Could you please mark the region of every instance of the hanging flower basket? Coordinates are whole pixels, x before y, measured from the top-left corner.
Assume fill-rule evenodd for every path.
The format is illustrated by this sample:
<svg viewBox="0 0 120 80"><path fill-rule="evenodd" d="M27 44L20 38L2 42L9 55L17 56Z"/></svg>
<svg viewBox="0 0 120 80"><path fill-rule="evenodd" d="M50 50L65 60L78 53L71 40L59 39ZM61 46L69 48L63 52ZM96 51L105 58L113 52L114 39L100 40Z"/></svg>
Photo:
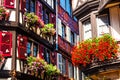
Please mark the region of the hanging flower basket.
<svg viewBox="0 0 120 80"><path fill-rule="evenodd" d="M72 61L74 65L81 65L85 66L91 63L92 63L97 60L98 61L103 61L112 59L116 59L117 57L118 44L117 43L109 34L105 34L101 37L92 39L89 39L85 41L80 42L78 45L79 46L76 46L73 48L71 54L72 52Z"/></svg>

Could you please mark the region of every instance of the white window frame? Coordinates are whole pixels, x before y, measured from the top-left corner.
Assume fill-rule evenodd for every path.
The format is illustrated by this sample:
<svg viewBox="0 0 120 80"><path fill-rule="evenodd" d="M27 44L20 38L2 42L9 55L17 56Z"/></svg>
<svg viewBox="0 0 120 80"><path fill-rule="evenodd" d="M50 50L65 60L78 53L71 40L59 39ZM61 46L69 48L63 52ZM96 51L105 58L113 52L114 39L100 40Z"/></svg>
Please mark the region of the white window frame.
<svg viewBox="0 0 120 80"><path fill-rule="evenodd" d="M105 14L97 16L97 32L98 30L97 36L101 36L105 33L110 33L109 24L108 14ZM105 20L105 17L107 22L103 22L102 19L103 17ZM100 30L101 30L101 31L100 32Z"/></svg>
<svg viewBox="0 0 120 80"><path fill-rule="evenodd" d="M60 71L61 74L62 72L62 55L59 53L57 53L57 66ZM60 62L60 60L61 60L61 61Z"/></svg>
<svg viewBox="0 0 120 80"><path fill-rule="evenodd" d="M92 38L92 27L90 21L91 20L86 20L88 21L83 22L84 36L84 40Z"/></svg>

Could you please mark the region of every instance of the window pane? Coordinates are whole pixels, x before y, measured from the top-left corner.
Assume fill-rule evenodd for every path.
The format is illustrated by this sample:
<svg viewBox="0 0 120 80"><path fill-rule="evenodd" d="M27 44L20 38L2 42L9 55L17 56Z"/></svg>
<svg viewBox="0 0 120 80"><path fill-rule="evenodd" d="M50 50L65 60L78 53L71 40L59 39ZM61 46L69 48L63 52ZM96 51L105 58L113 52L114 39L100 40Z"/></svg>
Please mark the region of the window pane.
<svg viewBox="0 0 120 80"><path fill-rule="evenodd" d="M75 33L71 32L71 43L74 44L74 34Z"/></svg>
<svg viewBox="0 0 120 80"><path fill-rule="evenodd" d="M59 69L61 73L62 71L62 64L59 64Z"/></svg>
<svg viewBox="0 0 120 80"><path fill-rule="evenodd" d="M71 14L71 9L70 0L66 0L66 10L69 14L70 16Z"/></svg>
<svg viewBox="0 0 120 80"><path fill-rule="evenodd" d="M62 38L63 38L67 37L65 36L66 32L65 26L66 25L62 24Z"/></svg>
<svg viewBox="0 0 120 80"><path fill-rule="evenodd" d="M54 2L55 4L54 0L50 0L52 1L52 7L54 10Z"/></svg>
<svg viewBox="0 0 120 80"><path fill-rule="evenodd" d="M38 49L37 45L34 45L33 50L33 56L36 57L37 57L37 53Z"/></svg>
<svg viewBox="0 0 120 80"><path fill-rule="evenodd" d="M66 61L63 57L62 69L62 74L66 74Z"/></svg>
<svg viewBox="0 0 120 80"><path fill-rule="evenodd" d="M60 54L58 57L60 58L58 58L60 63L62 62L62 58Z"/></svg>
<svg viewBox="0 0 120 80"><path fill-rule="evenodd" d="M44 58L47 63L50 63L50 55L49 51L45 48L44 49Z"/></svg>
<svg viewBox="0 0 120 80"><path fill-rule="evenodd" d="M91 25L89 19L87 22L86 20L83 24L84 32L84 40L91 38L92 38Z"/></svg>
<svg viewBox="0 0 120 80"><path fill-rule="evenodd" d="M49 22L49 15L46 11L45 18L45 23L48 24Z"/></svg>
<svg viewBox="0 0 120 80"><path fill-rule="evenodd" d="M109 23L108 16L109 15L106 14L98 16L97 21L97 27L98 31L97 29L98 33L98 37L99 36L103 35L103 33L109 33L109 25L108 27Z"/></svg>
<svg viewBox="0 0 120 80"><path fill-rule="evenodd" d="M59 53L57 53L57 64L58 68L62 74L62 55Z"/></svg>
<svg viewBox="0 0 120 80"><path fill-rule="evenodd" d="M47 0L47 2L51 7L52 5L52 1L51 0Z"/></svg>
<svg viewBox="0 0 120 80"><path fill-rule="evenodd" d="M35 12L35 2L32 0L30 2L30 12Z"/></svg>
<svg viewBox="0 0 120 80"><path fill-rule="evenodd" d="M73 66L71 62L69 62L68 66L69 74L69 78L73 78Z"/></svg>
<svg viewBox="0 0 120 80"><path fill-rule="evenodd" d="M65 0L60 0L60 4L63 8L64 10L65 8Z"/></svg>
<svg viewBox="0 0 120 80"><path fill-rule="evenodd" d="M31 43L29 41L27 44L27 56L30 56L31 52Z"/></svg>
<svg viewBox="0 0 120 80"><path fill-rule="evenodd" d="M28 13L29 11L29 0L26 0L26 9Z"/></svg>

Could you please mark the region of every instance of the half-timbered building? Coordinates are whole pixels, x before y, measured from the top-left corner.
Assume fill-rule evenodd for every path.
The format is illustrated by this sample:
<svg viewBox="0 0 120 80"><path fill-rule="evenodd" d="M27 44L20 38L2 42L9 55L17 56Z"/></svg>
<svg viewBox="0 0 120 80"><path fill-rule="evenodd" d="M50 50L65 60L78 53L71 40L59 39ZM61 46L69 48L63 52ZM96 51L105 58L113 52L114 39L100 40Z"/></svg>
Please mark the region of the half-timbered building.
<svg viewBox="0 0 120 80"><path fill-rule="evenodd" d="M39 80L39 77L37 77L33 75L28 74L27 67L27 63L26 61L27 57L31 56L43 58L47 63L50 63L57 66L60 69L61 75L56 79L61 80L67 80L72 79L79 80L79 75L77 75L79 72L79 68L74 66L73 65L71 61L71 52L70 54L73 45L76 45L79 40L79 31L77 23L73 18L72 14L71 5L71 0L0 0L0 27L0 54L2 54L4 58L0 64L0 80L27 80ZM41 34L41 30L39 29L43 26L29 26L26 21L26 13L33 13L39 17L44 23L45 24L51 23L54 24L54 28L56 29L56 33L53 35L49 35L45 36ZM4 14L1 12L4 8Z"/></svg>
<svg viewBox="0 0 120 80"><path fill-rule="evenodd" d="M114 38L118 43L119 45L120 37L120 32L119 34L120 26L120 1L118 0L73 0L72 3L73 3L72 7L73 11L73 15L77 17L79 24L80 41L92 38L98 37L104 34L104 33L108 33L114 37ZM81 69L82 73L82 80L87 76L93 80L104 80L102 79L109 80L116 80L120 79L119 70L120 72L119 65L120 67L119 56L118 54L118 58L117 60L113 60L105 62L102 62L92 63L91 66L87 67L88 68Z"/></svg>

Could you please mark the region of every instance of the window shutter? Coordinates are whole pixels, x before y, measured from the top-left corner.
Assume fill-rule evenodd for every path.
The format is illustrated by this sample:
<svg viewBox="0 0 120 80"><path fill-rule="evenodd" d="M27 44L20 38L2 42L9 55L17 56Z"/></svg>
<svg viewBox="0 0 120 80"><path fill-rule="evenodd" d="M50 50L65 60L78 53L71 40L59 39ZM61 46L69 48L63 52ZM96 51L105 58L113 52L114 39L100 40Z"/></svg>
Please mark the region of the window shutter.
<svg viewBox="0 0 120 80"><path fill-rule="evenodd" d="M52 13L51 12L49 16L50 18L50 23L54 23L52 21L53 16L54 17Z"/></svg>
<svg viewBox="0 0 120 80"><path fill-rule="evenodd" d="M57 53L57 66L61 73L62 73L62 55L59 53Z"/></svg>
<svg viewBox="0 0 120 80"><path fill-rule="evenodd" d="M26 6L26 0L20 0L21 5L20 3L21 7L22 12L25 12Z"/></svg>
<svg viewBox="0 0 120 80"><path fill-rule="evenodd" d="M56 59L55 52L50 52L50 60L53 65L57 64L56 63Z"/></svg>
<svg viewBox="0 0 120 80"><path fill-rule="evenodd" d="M18 38L18 57L21 59L25 59L27 57L24 55L27 55L27 38L28 37L24 36L19 35Z"/></svg>
<svg viewBox="0 0 120 80"><path fill-rule="evenodd" d="M12 42L12 33L8 32L0 32L0 40L1 38L0 43L0 51L2 51L4 57L5 56L11 56Z"/></svg>
<svg viewBox="0 0 120 80"><path fill-rule="evenodd" d="M36 15L40 17L42 20L42 4L38 1L36 1Z"/></svg>
<svg viewBox="0 0 120 80"><path fill-rule="evenodd" d="M74 33L74 45L76 45L77 41L77 35L78 34Z"/></svg>
<svg viewBox="0 0 120 80"><path fill-rule="evenodd" d="M14 8L15 1L13 0L4 0L4 6L8 8Z"/></svg>
<svg viewBox="0 0 120 80"><path fill-rule="evenodd" d="M58 17L58 33L61 37L62 35L62 26L61 21Z"/></svg>
<svg viewBox="0 0 120 80"><path fill-rule="evenodd" d="M69 41L70 43L71 39L71 32L69 27L67 25L66 28L66 33L67 41Z"/></svg>
<svg viewBox="0 0 120 80"><path fill-rule="evenodd" d="M44 49L43 45L40 44L39 47L39 57L43 59L44 59L44 52L43 54Z"/></svg>
<svg viewBox="0 0 120 80"><path fill-rule="evenodd" d="M68 41L71 42L71 31L70 27L66 27L68 28L68 34L67 32L68 36Z"/></svg>
<svg viewBox="0 0 120 80"><path fill-rule="evenodd" d="M50 23L56 24L56 16L54 14L50 13Z"/></svg>

